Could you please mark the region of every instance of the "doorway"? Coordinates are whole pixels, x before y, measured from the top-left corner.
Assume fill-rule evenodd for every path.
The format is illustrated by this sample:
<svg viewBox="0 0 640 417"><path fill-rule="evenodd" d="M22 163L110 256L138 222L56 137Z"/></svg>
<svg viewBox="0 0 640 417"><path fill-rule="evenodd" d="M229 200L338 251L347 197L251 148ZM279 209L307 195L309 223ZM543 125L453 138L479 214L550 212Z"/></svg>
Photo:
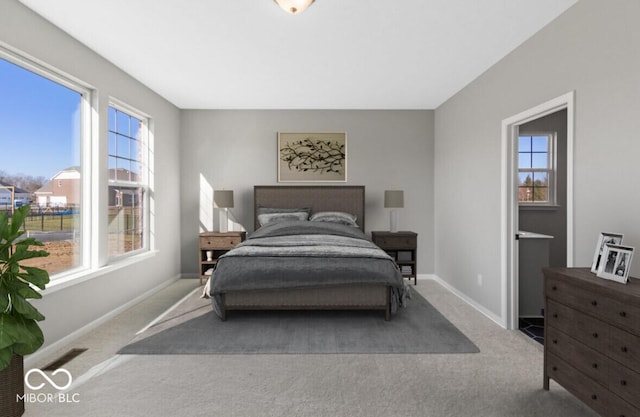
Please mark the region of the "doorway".
<svg viewBox="0 0 640 417"><path fill-rule="evenodd" d="M571 92L506 119L502 123L502 154L503 162L502 173L503 187L502 230L502 315L507 329L518 329L520 312L520 279L519 262L520 250L519 231L528 228L540 218L540 212L553 213L560 213L563 228L558 244L567 256L557 255L558 248L554 248L555 255L552 263L573 266L573 191L574 93ZM550 130L544 128L545 121L562 118L566 124L566 155L560 155L566 163L566 188L564 179L558 188L557 203L543 208L532 203L529 208L533 215L526 214L522 225L520 221L519 186L520 182L518 172L518 144L520 132L537 132Z"/></svg>

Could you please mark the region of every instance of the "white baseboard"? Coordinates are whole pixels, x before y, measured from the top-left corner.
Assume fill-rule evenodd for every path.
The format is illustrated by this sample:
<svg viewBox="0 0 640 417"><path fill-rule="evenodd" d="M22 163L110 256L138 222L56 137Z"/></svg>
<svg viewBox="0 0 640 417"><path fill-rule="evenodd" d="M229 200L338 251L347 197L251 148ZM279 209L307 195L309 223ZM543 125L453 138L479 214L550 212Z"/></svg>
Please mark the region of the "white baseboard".
<svg viewBox="0 0 640 417"><path fill-rule="evenodd" d="M180 279L179 275L171 278L155 286L137 297L109 312L97 319L91 322L70 334L40 349L34 353L24 358L24 367L28 368L32 367L42 359L67 345L69 345L79 338L85 335L129 308L149 297L155 293L163 289Z"/></svg>
<svg viewBox="0 0 640 417"><path fill-rule="evenodd" d="M436 276L433 274L417 274L417 277L418 281L423 280L436 280Z"/></svg>
<svg viewBox="0 0 640 417"><path fill-rule="evenodd" d="M425 274L423 279L431 279L437 282L455 295L462 300L481 313L501 327L506 329L507 327L505 321L499 316L484 307L442 279L434 274ZM421 275L418 275L419 279L421 279Z"/></svg>

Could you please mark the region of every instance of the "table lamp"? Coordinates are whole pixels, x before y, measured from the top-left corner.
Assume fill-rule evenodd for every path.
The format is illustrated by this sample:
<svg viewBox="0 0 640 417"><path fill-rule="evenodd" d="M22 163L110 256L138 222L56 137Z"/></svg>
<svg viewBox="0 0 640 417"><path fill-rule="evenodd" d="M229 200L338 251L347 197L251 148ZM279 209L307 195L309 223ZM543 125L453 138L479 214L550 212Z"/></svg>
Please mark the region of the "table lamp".
<svg viewBox="0 0 640 417"><path fill-rule="evenodd" d="M228 232L228 214L227 210L234 207L234 203L233 190L214 190L214 202L216 207L223 209L224 215L220 219L220 232L224 233Z"/></svg>
<svg viewBox="0 0 640 417"><path fill-rule="evenodd" d="M403 190L385 190L384 199L384 208L390 208L390 231L394 233L398 231L399 217L399 212L395 208L404 208L404 195Z"/></svg>

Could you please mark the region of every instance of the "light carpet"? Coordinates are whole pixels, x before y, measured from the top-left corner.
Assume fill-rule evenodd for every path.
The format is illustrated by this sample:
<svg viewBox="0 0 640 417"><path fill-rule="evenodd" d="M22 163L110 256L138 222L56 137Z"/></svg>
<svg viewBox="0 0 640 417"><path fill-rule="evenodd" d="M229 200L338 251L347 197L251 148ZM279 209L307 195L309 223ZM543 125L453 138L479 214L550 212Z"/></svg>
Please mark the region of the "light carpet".
<svg viewBox="0 0 640 417"><path fill-rule="evenodd" d="M418 293L414 292L408 306L399 310L390 321L384 321L381 311L234 311L229 313L227 321L223 322L214 314L209 300L200 299L197 292L187 297L171 311L138 335L133 341L117 353L124 354L330 354L359 353L363 354L416 353L477 353L480 349Z"/></svg>

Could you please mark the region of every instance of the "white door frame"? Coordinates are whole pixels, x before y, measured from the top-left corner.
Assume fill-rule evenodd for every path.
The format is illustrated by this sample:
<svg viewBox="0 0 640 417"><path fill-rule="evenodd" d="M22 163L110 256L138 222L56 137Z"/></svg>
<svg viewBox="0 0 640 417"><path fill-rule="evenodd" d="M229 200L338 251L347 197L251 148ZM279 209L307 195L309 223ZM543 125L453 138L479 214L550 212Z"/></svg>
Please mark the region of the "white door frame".
<svg viewBox="0 0 640 417"><path fill-rule="evenodd" d="M573 206L573 180L575 91L563 95L503 120L502 126L501 211L501 280L502 298L501 313L506 329L518 329L518 245L515 237L518 231L517 159L517 148L516 143L519 126L547 115L565 109L567 110L567 237L567 267L573 266L574 257Z"/></svg>

